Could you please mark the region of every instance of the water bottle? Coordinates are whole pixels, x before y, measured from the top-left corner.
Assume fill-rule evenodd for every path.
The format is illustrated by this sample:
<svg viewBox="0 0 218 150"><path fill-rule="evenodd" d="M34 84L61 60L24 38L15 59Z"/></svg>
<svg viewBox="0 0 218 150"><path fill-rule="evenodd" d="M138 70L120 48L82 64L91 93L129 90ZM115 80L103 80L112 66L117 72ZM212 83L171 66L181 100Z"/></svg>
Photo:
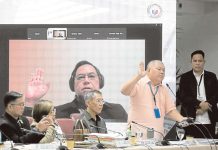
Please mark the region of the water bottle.
<svg viewBox="0 0 218 150"><path fill-rule="evenodd" d="M147 129L147 139L151 139L154 138L154 130L152 129Z"/></svg>
<svg viewBox="0 0 218 150"><path fill-rule="evenodd" d="M126 132L126 138L127 136L129 140L130 139L132 134L131 131L131 126L129 126Z"/></svg>

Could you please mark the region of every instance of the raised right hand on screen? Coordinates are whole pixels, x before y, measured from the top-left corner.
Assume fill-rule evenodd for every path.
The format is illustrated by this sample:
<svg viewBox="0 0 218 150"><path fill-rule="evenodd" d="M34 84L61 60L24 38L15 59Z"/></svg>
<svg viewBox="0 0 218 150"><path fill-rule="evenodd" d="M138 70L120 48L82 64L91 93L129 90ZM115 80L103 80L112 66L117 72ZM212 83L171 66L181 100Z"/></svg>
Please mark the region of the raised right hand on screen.
<svg viewBox="0 0 218 150"><path fill-rule="evenodd" d="M49 83L44 82L44 78L43 77L44 73L42 69L38 68L37 68L35 73L33 74L31 79L28 83L27 89L25 95L26 101L27 99L29 103L33 105L41 98L46 94L49 88Z"/></svg>

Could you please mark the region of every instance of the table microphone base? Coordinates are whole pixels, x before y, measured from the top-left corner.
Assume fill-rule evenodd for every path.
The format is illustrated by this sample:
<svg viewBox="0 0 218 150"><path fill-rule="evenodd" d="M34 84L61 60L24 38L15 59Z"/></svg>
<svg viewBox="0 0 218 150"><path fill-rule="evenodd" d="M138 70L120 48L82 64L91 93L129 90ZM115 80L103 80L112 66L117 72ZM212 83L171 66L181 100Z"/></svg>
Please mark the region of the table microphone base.
<svg viewBox="0 0 218 150"><path fill-rule="evenodd" d="M62 145L58 147L57 150L68 150L68 148L66 146Z"/></svg>
<svg viewBox="0 0 218 150"><path fill-rule="evenodd" d="M95 146L99 149L105 149L105 146L101 143L99 143Z"/></svg>
<svg viewBox="0 0 218 150"><path fill-rule="evenodd" d="M162 142L161 140L161 145L166 146L166 145L170 145L169 141L165 140L163 140Z"/></svg>

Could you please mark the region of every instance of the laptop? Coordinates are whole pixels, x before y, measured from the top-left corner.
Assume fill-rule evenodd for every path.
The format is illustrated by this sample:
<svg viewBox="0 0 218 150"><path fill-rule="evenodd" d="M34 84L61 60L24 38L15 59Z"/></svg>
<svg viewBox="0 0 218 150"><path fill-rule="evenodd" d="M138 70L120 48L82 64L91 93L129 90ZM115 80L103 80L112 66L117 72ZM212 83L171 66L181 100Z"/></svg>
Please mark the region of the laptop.
<svg viewBox="0 0 218 150"><path fill-rule="evenodd" d="M177 124L176 126L176 122L167 133L164 137L163 139L167 141L178 141L176 130Z"/></svg>

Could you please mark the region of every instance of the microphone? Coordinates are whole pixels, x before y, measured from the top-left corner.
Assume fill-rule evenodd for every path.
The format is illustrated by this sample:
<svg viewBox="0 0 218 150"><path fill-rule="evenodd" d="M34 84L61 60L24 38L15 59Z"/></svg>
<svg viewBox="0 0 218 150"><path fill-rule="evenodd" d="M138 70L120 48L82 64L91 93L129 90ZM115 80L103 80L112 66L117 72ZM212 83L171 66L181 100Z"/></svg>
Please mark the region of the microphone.
<svg viewBox="0 0 218 150"><path fill-rule="evenodd" d="M98 142L99 143L95 146L99 149L105 149L107 147L103 146L105 145L100 142L100 138L96 135L94 134L89 135L91 138L93 136L97 138ZM94 126L94 125L93 124L93 126Z"/></svg>
<svg viewBox="0 0 218 150"><path fill-rule="evenodd" d="M57 149L58 150L68 150L68 148L62 144L62 139L60 139L59 135L58 137L59 133L58 135L56 131L55 132L55 137L59 140L60 144Z"/></svg>
<svg viewBox="0 0 218 150"><path fill-rule="evenodd" d="M173 95L176 97L176 94L173 92L168 83L166 83L166 85Z"/></svg>
<svg viewBox="0 0 218 150"><path fill-rule="evenodd" d="M216 144L217 146L216 142L210 133L210 132L201 122L197 121L196 122L200 123L207 132L211 139L212 139L213 143L215 146L216 150L217 150L217 148ZM206 138L212 150L211 142L210 144L210 142L206 135L204 133L197 125L193 124L193 126L195 126L201 133L201 134L204 136L205 140Z"/></svg>
<svg viewBox="0 0 218 150"><path fill-rule="evenodd" d="M42 135L44 136L44 134L40 132L35 131L26 129L24 128L20 128L22 132L28 133L32 133Z"/></svg>
<svg viewBox="0 0 218 150"><path fill-rule="evenodd" d="M105 149L107 147L103 146L105 145L101 143L99 137L96 135L93 136L97 137L98 141L98 144L95 146L99 149Z"/></svg>
<svg viewBox="0 0 218 150"><path fill-rule="evenodd" d="M134 121L132 121L132 123L138 125L142 127L153 131L159 134L163 137L163 141L162 139L161 144L162 145L166 146L164 145L170 145L169 140L168 142L165 138L164 140L164 136L163 133L159 132L160 131L155 130L152 128L146 126L138 123Z"/></svg>
<svg viewBox="0 0 218 150"><path fill-rule="evenodd" d="M116 133L122 136L124 135L120 132L119 132L105 128L96 126L94 125L89 125L92 127L105 130L106 131L110 131L114 133Z"/></svg>

